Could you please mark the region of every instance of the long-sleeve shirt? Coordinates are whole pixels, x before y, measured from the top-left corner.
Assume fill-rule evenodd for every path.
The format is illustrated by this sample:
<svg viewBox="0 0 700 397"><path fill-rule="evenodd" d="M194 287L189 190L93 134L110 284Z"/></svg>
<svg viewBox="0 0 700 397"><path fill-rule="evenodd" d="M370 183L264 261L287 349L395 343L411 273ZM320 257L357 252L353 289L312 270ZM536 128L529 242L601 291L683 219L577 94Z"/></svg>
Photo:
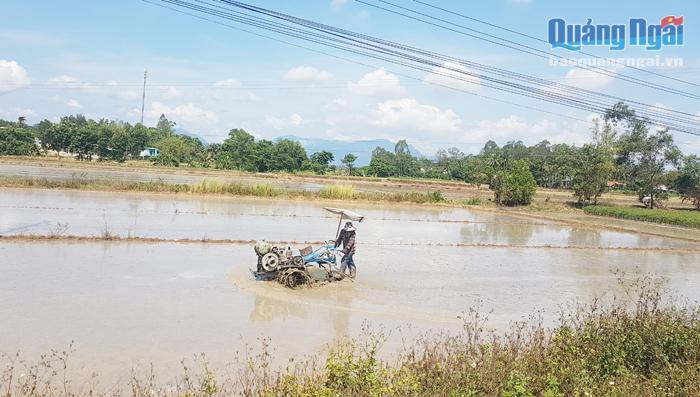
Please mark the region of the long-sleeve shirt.
<svg viewBox="0 0 700 397"><path fill-rule="evenodd" d="M356 232L347 232L346 230L342 230L340 233L336 242L336 247L343 245L343 249L342 251L346 254L354 254L356 249Z"/></svg>

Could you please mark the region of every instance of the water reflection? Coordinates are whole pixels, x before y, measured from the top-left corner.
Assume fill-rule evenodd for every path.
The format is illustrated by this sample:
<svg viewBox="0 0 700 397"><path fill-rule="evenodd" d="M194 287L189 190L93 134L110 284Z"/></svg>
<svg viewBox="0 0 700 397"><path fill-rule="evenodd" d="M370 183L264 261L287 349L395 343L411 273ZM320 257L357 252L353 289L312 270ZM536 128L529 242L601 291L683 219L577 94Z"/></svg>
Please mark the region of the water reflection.
<svg viewBox="0 0 700 397"><path fill-rule="evenodd" d="M542 228L541 226L521 223L500 223L475 223L463 225L460 230L461 239L460 243L471 244L501 244L516 245L520 246L529 244L536 230Z"/></svg>

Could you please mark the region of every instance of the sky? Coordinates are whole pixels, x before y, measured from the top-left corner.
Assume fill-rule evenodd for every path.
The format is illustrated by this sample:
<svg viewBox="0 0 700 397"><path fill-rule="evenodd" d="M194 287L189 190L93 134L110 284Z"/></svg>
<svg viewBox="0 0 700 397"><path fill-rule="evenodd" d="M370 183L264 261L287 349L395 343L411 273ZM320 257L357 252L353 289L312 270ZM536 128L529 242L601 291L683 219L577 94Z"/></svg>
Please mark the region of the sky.
<svg viewBox="0 0 700 397"><path fill-rule="evenodd" d="M143 73L148 70L144 123L153 126L161 114L210 142L221 142L232 128L244 128L259 138L271 139L284 135L346 140L386 138L391 140L406 139L425 154L453 146L467 153L477 153L488 139L501 144L518 139L529 145L546 139L552 143L583 144L589 140L592 121L597 115L462 82L446 82L444 77L289 39L283 39L309 48L304 49L188 16L139 0L1 0L3 23L0 27L0 118L13 119L25 115L31 123L77 113L96 119L109 118L135 123L140 120ZM700 101L635 85L583 70L562 65L394 15L353 0L246 0L252 4L350 30L497 67L660 106L700 115ZM579 2L531 0L503 0L483 1L431 0L434 4L547 40L547 21L558 16L570 23L626 23L630 17L644 17L655 22L668 15L685 16L685 45L653 52L631 47L619 52L597 47L586 50L600 57L680 59L683 65L654 66L647 69L700 85L700 29L695 29L700 3L696 2L588 1L583 9ZM454 22L514 40L566 57L587 58L581 54L534 41L455 17ZM624 73L686 91L700 93L697 87L625 69ZM676 143L686 152L700 153L700 137L675 132ZM408 0L392 0L401 5L419 8L418 4ZM445 83L464 91L449 90ZM430 9L431 14L449 17Z"/></svg>

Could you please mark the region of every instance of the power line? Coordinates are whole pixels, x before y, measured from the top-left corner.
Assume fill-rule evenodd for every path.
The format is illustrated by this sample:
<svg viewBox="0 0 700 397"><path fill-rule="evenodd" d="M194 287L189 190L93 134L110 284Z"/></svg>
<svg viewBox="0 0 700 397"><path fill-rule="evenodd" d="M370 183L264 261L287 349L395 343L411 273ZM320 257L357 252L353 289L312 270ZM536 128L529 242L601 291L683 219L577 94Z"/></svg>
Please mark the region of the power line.
<svg viewBox="0 0 700 397"><path fill-rule="evenodd" d="M434 9L466 19L492 27L536 41L543 43L549 44L549 42L540 38L505 27L454 11L420 0L412 0L415 2ZM683 83L695 86L700 88L700 84L676 78L650 70L629 65L614 59L598 56L594 54L583 51L579 51L579 53L598 59L613 63L641 72ZM383 0L378 1L384 2Z"/></svg>
<svg viewBox="0 0 700 397"><path fill-rule="evenodd" d="M565 95L479 74L469 73L463 70L448 68L439 63L414 55L410 55L407 51L434 57L438 54L391 42L298 18L235 1L218 0L218 2L276 19L280 19L312 30L311 32L267 20L237 11L222 12L223 7L219 6L212 8L179 0L160 0L168 3L240 23L357 54L383 60L414 69L436 73L435 68L450 69L451 72L464 75L471 78L477 77L488 82L479 81L477 84L495 89L578 109L601 113L607 109L607 104L595 103ZM684 124L695 124L694 120L681 119L678 115L671 118L665 114L674 112L664 109L662 115L656 111L639 111L640 117L654 125L665 126L681 132L698 135L698 131ZM461 79L451 74L438 73L452 79ZM461 78L467 83L473 84L476 82ZM200 4L212 5L203 1L196 1ZM670 123L669 120L678 121L682 124ZM452 59L442 55L442 59ZM484 65L479 65L484 68L491 68ZM557 83L547 82L551 85Z"/></svg>
<svg viewBox="0 0 700 397"><path fill-rule="evenodd" d="M147 0L141 0L144 2L185 15L235 30L284 44L351 63L370 68L376 69L378 66L362 62L352 59L294 43L264 34L228 24L209 18L170 7ZM427 84L441 87L485 99L525 109L569 119L586 122L586 120L555 112L547 111L537 107L533 107L510 101L457 88L458 87L431 82L426 82ZM423 79L393 70L387 69L390 72L402 77L423 82Z"/></svg>
<svg viewBox="0 0 700 397"><path fill-rule="evenodd" d="M376 5L363 0L355 0L355 1L381 10L426 24L456 33L481 40L541 58L546 59L552 57L568 63L569 59L553 53L506 39L436 17L405 7L401 6L385 0L378 0L379 2L393 6L393 7L445 23L449 25L480 34L488 38L482 37L459 30L400 12ZM635 84L693 99L700 99L698 95L684 91L671 88L609 70L600 67L576 63L571 66L585 70L604 75Z"/></svg>

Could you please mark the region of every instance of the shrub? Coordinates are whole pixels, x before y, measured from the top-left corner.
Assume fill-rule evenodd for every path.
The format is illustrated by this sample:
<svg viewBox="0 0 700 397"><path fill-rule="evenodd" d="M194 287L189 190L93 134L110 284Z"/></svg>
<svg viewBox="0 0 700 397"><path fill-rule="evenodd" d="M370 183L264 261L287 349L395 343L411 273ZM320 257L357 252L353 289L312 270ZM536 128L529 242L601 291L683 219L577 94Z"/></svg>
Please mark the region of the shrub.
<svg viewBox="0 0 700 397"><path fill-rule="evenodd" d="M25 128L13 126L0 127L0 155L34 155L38 154L38 149L31 131Z"/></svg>
<svg viewBox="0 0 700 397"><path fill-rule="evenodd" d="M534 176L530 170L528 162L524 160L517 160L506 170L499 170L494 176L491 188L494 191L496 203L509 206L526 205L530 204L535 193L536 189L536 182Z"/></svg>

